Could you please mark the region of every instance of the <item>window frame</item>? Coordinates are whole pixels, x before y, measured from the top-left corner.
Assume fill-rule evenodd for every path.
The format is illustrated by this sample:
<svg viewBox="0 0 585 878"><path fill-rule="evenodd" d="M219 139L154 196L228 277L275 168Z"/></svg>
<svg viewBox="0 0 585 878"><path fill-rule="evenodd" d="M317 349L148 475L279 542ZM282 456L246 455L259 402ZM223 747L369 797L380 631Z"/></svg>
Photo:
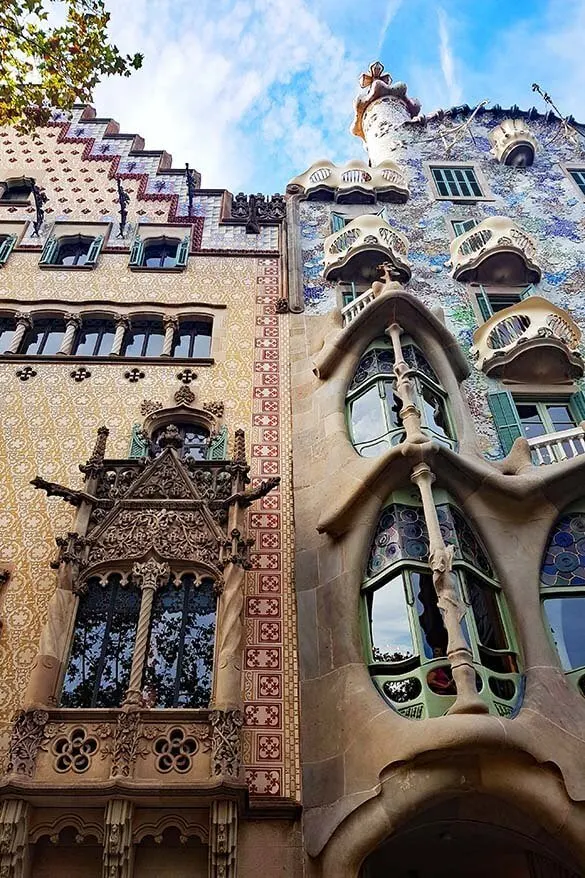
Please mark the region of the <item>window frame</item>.
<svg viewBox="0 0 585 878"><path fill-rule="evenodd" d="M555 430L554 425L548 411L548 406L560 405L565 406L574 420L573 426L576 427L579 423L578 414L571 402L571 394L559 394L556 396L552 394L545 397L541 395L537 396L516 393L512 393L512 397L518 416L519 422L524 426L522 419L518 410L518 405L531 405L535 406L543 426L547 428L543 435L553 435L561 431ZM547 429L551 427L554 429Z"/></svg>
<svg viewBox="0 0 585 878"><path fill-rule="evenodd" d="M187 354L179 354L177 358L200 359L209 359L211 356L213 337L213 318L203 317L196 316L182 316L178 318L178 331L175 332L174 341L172 349L172 356L176 357L176 349L180 345L182 333L182 328L189 324L194 325L206 325L209 329L209 333L190 332L188 345L189 351ZM196 343L198 337L209 338L208 350L205 355L195 355L194 350Z"/></svg>
<svg viewBox="0 0 585 878"><path fill-rule="evenodd" d="M447 221L449 225L450 240L454 240L464 234L470 231L482 222L484 220L471 217L467 217L465 218L448 218ZM458 231L456 227L458 225L464 225L472 223L469 228Z"/></svg>
<svg viewBox="0 0 585 878"><path fill-rule="evenodd" d="M585 161L580 164L576 163L560 164L565 175L570 181L572 185L583 199L585 199ZM574 175L576 173L581 174L583 178L583 189L580 184L576 179Z"/></svg>
<svg viewBox="0 0 585 878"><path fill-rule="evenodd" d="M473 162L427 161L422 164L426 172L428 182L433 200L448 201L455 203L465 203L470 204L478 202L487 202L495 200L490 190L487 180L478 164ZM467 196L459 195L442 195L438 187L433 170L435 169L442 169L449 170L458 169L470 170L474 173L476 181L481 193L480 195Z"/></svg>
<svg viewBox="0 0 585 878"><path fill-rule="evenodd" d="M120 358L134 358L138 359L153 358L161 359L165 335L165 329L163 321L163 316L161 313L160 321L156 318L149 318L148 316L136 318L130 317L130 323L129 327L126 331L120 354ZM132 337L136 327L140 330L141 328L140 324L145 324L147 327L141 349L141 353L127 353L127 348L133 341ZM160 348L160 352L156 354L151 354L147 353L148 344L149 340L152 335L157 335L161 339ZM154 325L156 322L161 331L154 333L148 328L150 324Z"/></svg>
<svg viewBox="0 0 585 878"><path fill-rule="evenodd" d="M366 573L362 579L360 590L361 619L366 662L373 681L384 699L397 711L413 718L421 718L425 709L429 717L445 714L455 700L455 693L439 694L430 690L427 678L428 673L447 664L447 656L425 656L423 627L416 604L417 600L411 578L413 572L433 576L428 562L406 557L401 557L370 577ZM510 710L503 715L510 715L519 706L521 697L520 676L520 652L502 587L496 578L475 566L463 557L454 557L452 571L457 583L457 591L466 611L463 623L476 672L482 680L481 696L487 695L487 703L499 713L496 702L507 704ZM394 662L376 661L373 654L372 621L369 609L370 596L401 578L411 638L415 651L413 656ZM499 620L506 644L505 649L496 649L482 645L467 578L474 577L493 592ZM412 703L401 710L400 701L395 704L382 691L382 686L376 678L393 678L397 683L416 676L421 684L421 691L409 701L423 701L425 706L415 716ZM495 680L502 678L514 680L515 692L509 700L493 692L488 679L495 676ZM421 505L396 494L381 509L378 522L387 508L397 504L422 511ZM446 505L464 518L464 511L448 497L440 498L443 492L436 490L435 495L436 507ZM485 663L486 657L496 660L500 658L516 664L516 670L495 670ZM489 561L489 556L473 526L473 535Z"/></svg>
<svg viewBox="0 0 585 878"><path fill-rule="evenodd" d="M112 344L107 352L100 352L100 347L107 330L103 328L106 324L110 324L110 333L113 334L112 343L115 337L116 328L114 319L105 317L92 317L86 314L81 316L81 325L76 333L71 352L71 356L86 358L105 357L110 356ZM97 339L92 353L79 353L78 348L84 333L91 330L91 324L102 324L102 328L99 330ZM111 327L113 327L113 333L111 333Z"/></svg>
<svg viewBox="0 0 585 878"><path fill-rule="evenodd" d="M31 177L27 177L23 175L19 177L10 177L0 181L2 188L0 192L0 206L4 205L9 206L28 206L33 192L33 188L35 184L35 179ZM21 181L30 186L27 196L19 199L11 200L5 198L5 194L12 188L10 185L11 181ZM14 186L13 188L25 188L22 186L18 187Z"/></svg>
<svg viewBox="0 0 585 878"><path fill-rule="evenodd" d="M510 297L517 295L518 300L504 307L511 307L525 300L535 293L534 284L530 284L519 286L488 284L479 284L474 282L468 285L470 301L479 326L485 323L502 309L493 310L491 299Z"/></svg>
<svg viewBox="0 0 585 878"><path fill-rule="evenodd" d="M44 350L46 346L48 337L52 333L48 329L43 334L43 339L40 345L40 350L30 354L27 349L30 345L30 335L35 332L35 316L33 312L31 328L27 329L20 343L17 354L26 357L46 357L56 356L57 352L50 354L44 354ZM42 317L42 311L37 319L36 326L45 323L51 324L52 323L61 322L63 326L62 338L59 347L60 347L67 328L64 315L55 316L47 315Z"/></svg>

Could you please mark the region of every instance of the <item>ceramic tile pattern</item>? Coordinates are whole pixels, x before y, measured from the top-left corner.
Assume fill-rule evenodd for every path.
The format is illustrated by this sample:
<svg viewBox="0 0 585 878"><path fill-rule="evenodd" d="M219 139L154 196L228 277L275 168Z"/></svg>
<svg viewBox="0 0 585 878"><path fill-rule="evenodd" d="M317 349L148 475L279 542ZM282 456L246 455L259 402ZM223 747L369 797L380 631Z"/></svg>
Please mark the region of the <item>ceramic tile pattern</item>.
<svg viewBox="0 0 585 878"><path fill-rule="evenodd" d="M412 126L404 128L403 146L395 159L406 172L411 194L405 205L386 204L387 221L409 239L412 274L407 290L420 297L428 308L439 304L444 310L448 326L468 356L473 331L477 326L466 285L453 280L445 264L449 258L449 220L505 215L514 220L536 240L543 277L535 292L568 311L579 324L585 323L585 264L580 244L585 234L585 198L561 167L563 163L585 166L585 140L581 138L577 148L563 137L558 120L532 119L526 123L539 142L533 167L520 169L500 165L489 151L488 132L506 117L487 112L472 123L473 139L468 135L447 156L438 134L438 122L430 122L426 127ZM323 314L335 307L334 288L323 280L323 239L330 234L330 211L335 210L355 215L378 212L384 205L339 207L321 202L301 202L301 232L303 253L305 302L308 313ZM493 201L479 201L474 205L434 200L425 162L473 162L487 181ZM501 457L501 451L486 401L486 392L499 386L473 368L464 388L486 456ZM451 120L454 124L462 122L462 117Z"/></svg>

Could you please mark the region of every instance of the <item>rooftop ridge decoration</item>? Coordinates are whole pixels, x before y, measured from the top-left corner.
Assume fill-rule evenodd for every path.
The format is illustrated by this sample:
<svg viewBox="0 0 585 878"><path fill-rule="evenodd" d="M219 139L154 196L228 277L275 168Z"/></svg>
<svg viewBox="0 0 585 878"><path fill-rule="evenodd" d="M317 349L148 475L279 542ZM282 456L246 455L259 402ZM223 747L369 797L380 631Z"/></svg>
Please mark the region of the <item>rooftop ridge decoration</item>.
<svg viewBox="0 0 585 878"><path fill-rule="evenodd" d="M516 104L506 108L496 103L489 107L485 106L473 107L468 104L455 105L449 108L439 108L428 114L420 114L410 119L405 120L405 125L416 125L425 126L431 122L441 121L445 118L454 118L458 116L468 116L475 112L477 116L489 114L495 118L521 118L530 120L542 120L547 124L561 121L562 117L552 110L542 113L534 106L524 111ZM585 126L575 120L570 114L566 119L581 134L585 134Z"/></svg>
<svg viewBox="0 0 585 878"><path fill-rule="evenodd" d="M403 105L411 118L416 117L420 111L421 106L419 100L408 96L406 83L401 81L393 82L391 75L384 72L384 65L379 61L375 61L370 65L368 73L362 73L359 82L362 93L357 96L354 103L355 115L354 121L350 130L355 135L364 139L363 118L366 111L373 103L381 98L390 97Z"/></svg>

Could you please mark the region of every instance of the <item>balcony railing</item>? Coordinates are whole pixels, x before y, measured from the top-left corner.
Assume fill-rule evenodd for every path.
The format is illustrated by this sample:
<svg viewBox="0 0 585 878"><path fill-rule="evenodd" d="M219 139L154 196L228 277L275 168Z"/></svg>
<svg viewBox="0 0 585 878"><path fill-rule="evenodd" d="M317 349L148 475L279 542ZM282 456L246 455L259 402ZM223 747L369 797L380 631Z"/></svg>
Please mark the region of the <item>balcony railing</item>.
<svg viewBox="0 0 585 878"><path fill-rule="evenodd" d="M315 163L306 171L291 180L287 187L288 193L301 193L309 200L333 200L339 203L374 203L380 201L402 203L407 200L409 192L405 177L398 165L389 160L372 167L359 160L351 161L344 165L338 166L328 160L322 160Z"/></svg>
<svg viewBox="0 0 585 878"><path fill-rule="evenodd" d="M358 315L362 311L376 298L376 294L372 288L370 288L356 298L351 302L344 306L341 310L343 321L343 326L345 327L351 323Z"/></svg>
<svg viewBox="0 0 585 878"><path fill-rule="evenodd" d="M585 453L585 435L583 424L570 429L527 439L531 450L532 462L536 465L544 465L563 461Z"/></svg>
<svg viewBox="0 0 585 878"><path fill-rule="evenodd" d="M329 280L352 280L378 277L380 264L386 262L391 263L396 280L407 281L412 273L407 259L408 249L408 241L405 236L390 226L377 214L367 214L358 217L342 229L326 238L324 243L325 259L324 277Z"/></svg>
<svg viewBox="0 0 585 878"><path fill-rule="evenodd" d="M527 233L506 217L497 216L488 218L469 231L457 237L452 241L450 249L450 260L451 272L454 279L467 282L523 284L539 282L542 270L536 261L536 244Z"/></svg>
<svg viewBox="0 0 585 878"><path fill-rule="evenodd" d="M537 379L556 383L582 376L585 364L577 348L581 340L581 332L569 314L542 297L530 296L520 302L495 314L474 333L471 353L477 367L493 377L506 378L521 381ZM533 353L538 347L538 354Z"/></svg>

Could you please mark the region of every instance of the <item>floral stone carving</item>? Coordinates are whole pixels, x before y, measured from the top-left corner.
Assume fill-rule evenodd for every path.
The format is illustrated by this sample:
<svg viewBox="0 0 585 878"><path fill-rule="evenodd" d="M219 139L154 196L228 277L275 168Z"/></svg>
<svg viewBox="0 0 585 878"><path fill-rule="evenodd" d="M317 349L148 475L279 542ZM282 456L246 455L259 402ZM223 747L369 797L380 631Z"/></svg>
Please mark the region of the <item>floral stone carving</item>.
<svg viewBox="0 0 585 878"><path fill-rule="evenodd" d="M243 723L243 713L239 710L229 710L227 711L211 711L210 720L212 727L212 774L216 776L224 776L237 778L240 772L241 764L241 738L240 733Z"/></svg>

